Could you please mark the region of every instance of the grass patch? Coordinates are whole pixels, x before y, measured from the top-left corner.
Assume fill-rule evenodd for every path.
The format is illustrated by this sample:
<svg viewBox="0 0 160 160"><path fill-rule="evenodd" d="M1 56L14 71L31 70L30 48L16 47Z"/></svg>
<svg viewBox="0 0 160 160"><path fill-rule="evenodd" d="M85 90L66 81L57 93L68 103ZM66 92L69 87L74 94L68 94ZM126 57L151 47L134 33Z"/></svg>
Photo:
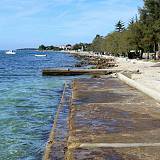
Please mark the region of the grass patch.
<svg viewBox="0 0 160 160"><path fill-rule="evenodd" d="M95 66L93 66L88 69L97 69L97 67Z"/></svg>
<svg viewBox="0 0 160 160"><path fill-rule="evenodd" d="M92 78L101 78L101 76L96 74L95 74L90 77Z"/></svg>

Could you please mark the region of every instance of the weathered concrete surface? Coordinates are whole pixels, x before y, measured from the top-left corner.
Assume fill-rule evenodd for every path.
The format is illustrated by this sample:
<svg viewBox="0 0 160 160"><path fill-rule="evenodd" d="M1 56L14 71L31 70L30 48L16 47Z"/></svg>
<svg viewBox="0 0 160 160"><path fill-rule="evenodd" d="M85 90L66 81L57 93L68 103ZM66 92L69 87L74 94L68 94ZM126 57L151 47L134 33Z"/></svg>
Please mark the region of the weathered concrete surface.
<svg viewBox="0 0 160 160"><path fill-rule="evenodd" d="M127 77L120 73L117 73L117 77L124 82L132 87L133 87L141 91L147 95L151 97L157 101L160 102L160 93L159 92L154 90L155 89L151 89L146 86L139 83Z"/></svg>
<svg viewBox="0 0 160 160"><path fill-rule="evenodd" d="M104 75L112 73L120 72L122 70L112 69L68 69L70 70L66 69L56 69L48 68L50 69L45 69L42 71L42 75L47 76L68 76L83 75L95 75L93 74L100 75Z"/></svg>
<svg viewBox="0 0 160 160"><path fill-rule="evenodd" d="M75 80L73 86L72 105L70 110L69 123L69 136L67 144L67 149L65 152L65 158L69 160L82 160L86 159L89 160L93 159L98 160L160 160L160 146L159 148L160 140L160 104L154 100L137 90L125 84L117 79L109 78L107 79L85 79ZM107 146L109 145L113 147L105 147L105 145ZM102 143L104 147L100 147ZM121 147L124 145L125 147Z"/></svg>
<svg viewBox="0 0 160 160"><path fill-rule="evenodd" d="M71 85L69 84L65 84L61 100L58 108L55 117L52 129L50 135L48 143L47 143L43 158L45 160L64 160L65 158L65 151L67 147L68 133L68 126L67 122L69 113L69 108L71 100Z"/></svg>

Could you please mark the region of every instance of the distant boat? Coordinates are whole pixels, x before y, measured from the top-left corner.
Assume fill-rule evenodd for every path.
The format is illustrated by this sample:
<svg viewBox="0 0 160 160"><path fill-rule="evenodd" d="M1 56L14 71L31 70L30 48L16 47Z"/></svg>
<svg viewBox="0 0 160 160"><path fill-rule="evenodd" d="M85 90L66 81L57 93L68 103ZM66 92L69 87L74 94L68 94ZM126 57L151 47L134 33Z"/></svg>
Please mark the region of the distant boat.
<svg viewBox="0 0 160 160"><path fill-rule="evenodd" d="M41 55L43 54L39 55L41 54L37 54L34 56L39 57L46 57L48 55L45 54Z"/></svg>
<svg viewBox="0 0 160 160"><path fill-rule="evenodd" d="M8 50L10 51L6 51L6 54L12 54L10 55L16 54L16 52L12 50Z"/></svg>

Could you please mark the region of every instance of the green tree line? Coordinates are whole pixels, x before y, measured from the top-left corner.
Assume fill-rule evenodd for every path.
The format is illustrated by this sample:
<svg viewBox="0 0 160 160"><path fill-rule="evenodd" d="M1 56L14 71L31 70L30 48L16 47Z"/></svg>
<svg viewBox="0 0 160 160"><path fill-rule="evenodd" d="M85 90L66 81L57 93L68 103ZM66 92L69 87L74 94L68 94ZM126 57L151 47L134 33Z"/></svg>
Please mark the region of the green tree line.
<svg viewBox="0 0 160 160"><path fill-rule="evenodd" d="M72 50L79 50L88 51L92 50L92 44L88 43L78 43L74 45L73 44Z"/></svg>
<svg viewBox="0 0 160 160"><path fill-rule="evenodd" d="M40 45L38 49L39 50L43 50L41 51L45 50L49 50L58 51L63 50L60 48L52 45L50 46Z"/></svg>
<svg viewBox="0 0 160 160"><path fill-rule="evenodd" d="M94 51L97 52L106 52L111 54L115 56L127 56L131 58L142 58L144 52L153 52L155 53L154 57L156 60L156 53L160 48L160 0L144 0L144 6L141 8L139 8L139 18L135 17L130 19L128 23L127 27L125 27L124 22L120 20L115 26L115 31L114 31L106 36L104 36L96 35L89 49Z"/></svg>

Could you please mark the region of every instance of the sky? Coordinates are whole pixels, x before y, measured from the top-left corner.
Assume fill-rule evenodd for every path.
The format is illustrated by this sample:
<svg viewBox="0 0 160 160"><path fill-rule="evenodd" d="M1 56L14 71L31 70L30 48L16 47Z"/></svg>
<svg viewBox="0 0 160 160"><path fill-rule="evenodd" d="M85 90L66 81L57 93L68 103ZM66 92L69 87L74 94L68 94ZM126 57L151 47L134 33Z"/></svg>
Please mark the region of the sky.
<svg viewBox="0 0 160 160"><path fill-rule="evenodd" d="M115 25L118 20L123 20L127 26L129 20L138 13L138 7L143 7L143 0L0 0L0 49L12 49L30 47L37 47L41 44L48 45L61 45L70 43L71 44L82 42L90 43L97 33L104 36L115 29Z"/></svg>

